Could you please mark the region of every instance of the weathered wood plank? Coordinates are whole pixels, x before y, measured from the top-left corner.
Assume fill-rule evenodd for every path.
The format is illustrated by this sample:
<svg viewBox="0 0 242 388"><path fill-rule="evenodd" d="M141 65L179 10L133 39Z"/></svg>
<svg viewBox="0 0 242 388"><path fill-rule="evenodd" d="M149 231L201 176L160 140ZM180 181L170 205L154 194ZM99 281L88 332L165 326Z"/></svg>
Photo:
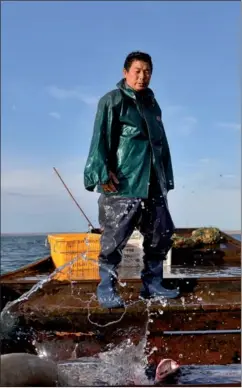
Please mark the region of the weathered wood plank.
<svg viewBox="0 0 242 388"><path fill-rule="evenodd" d="M150 335L148 339L148 349L157 348L157 349L149 358L151 362L158 362L162 357L167 358L171 358L179 361L181 365L187 364L217 364L224 365L234 363L241 363L241 333L222 334L213 332L213 334L185 334L179 333L171 335Z"/></svg>

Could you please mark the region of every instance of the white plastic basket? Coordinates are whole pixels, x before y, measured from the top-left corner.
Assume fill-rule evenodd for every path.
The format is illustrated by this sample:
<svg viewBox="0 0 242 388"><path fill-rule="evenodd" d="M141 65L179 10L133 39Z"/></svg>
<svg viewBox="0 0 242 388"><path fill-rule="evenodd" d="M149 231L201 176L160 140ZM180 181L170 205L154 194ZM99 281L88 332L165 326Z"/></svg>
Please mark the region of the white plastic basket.
<svg viewBox="0 0 242 388"><path fill-rule="evenodd" d="M121 266L129 267L138 266L142 266L143 264L143 237L139 231L134 231L123 250L123 258L121 264ZM172 259L172 248L168 251L167 256L167 258L168 259L164 260L163 266L167 268L171 267Z"/></svg>

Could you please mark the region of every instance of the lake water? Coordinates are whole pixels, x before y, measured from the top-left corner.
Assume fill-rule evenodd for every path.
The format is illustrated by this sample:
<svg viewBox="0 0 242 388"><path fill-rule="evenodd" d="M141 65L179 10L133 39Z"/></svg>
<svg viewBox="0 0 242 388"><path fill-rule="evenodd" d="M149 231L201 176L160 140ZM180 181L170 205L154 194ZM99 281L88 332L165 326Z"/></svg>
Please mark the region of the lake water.
<svg viewBox="0 0 242 388"><path fill-rule="evenodd" d="M2 235L1 238L1 273L3 273L17 269L25 265L33 262L46 256L50 254L49 248L45 246L46 235L25 235L21 236L17 235Z"/></svg>

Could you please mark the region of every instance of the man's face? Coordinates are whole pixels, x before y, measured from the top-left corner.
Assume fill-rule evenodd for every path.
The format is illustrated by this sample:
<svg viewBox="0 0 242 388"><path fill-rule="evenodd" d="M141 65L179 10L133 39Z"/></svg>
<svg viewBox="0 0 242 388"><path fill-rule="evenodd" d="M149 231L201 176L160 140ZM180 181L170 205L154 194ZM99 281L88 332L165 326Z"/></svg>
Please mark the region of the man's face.
<svg viewBox="0 0 242 388"><path fill-rule="evenodd" d="M151 78L151 69L148 63L142 61L136 60L134 61L133 61L128 71L125 68L123 71L124 76L128 85L129 86L136 91L141 91L147 88L149 85Z"/></svg>

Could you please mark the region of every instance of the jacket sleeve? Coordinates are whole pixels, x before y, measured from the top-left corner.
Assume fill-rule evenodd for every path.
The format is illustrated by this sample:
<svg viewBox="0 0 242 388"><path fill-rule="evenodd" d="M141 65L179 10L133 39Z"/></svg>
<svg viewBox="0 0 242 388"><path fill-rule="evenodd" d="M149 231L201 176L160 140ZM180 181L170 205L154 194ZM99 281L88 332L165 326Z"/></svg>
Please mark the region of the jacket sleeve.
<svg viewBox="0 0 242 388"><path fill-rule="evenodd" d="M96 115L95 120L93 133L91 143L87 160L84 171L84 184L85 188L89 191L94 191L95 187L98 185L107 183L109 180L109 157L111 140L111 136L113 124L113 111L111 105L108 100L106 96L103 96L99 101Z"/></svg>
<svg viewBox="0 0 242 388"><path fill-rule="evenodd" d="M167 192L174 189L174 181L172 164L170 152L168 143L166 135L164 130L164 137L163 139L164 145L163 164L166 178Z"/></svg>
<svg viewBox="0 0 242 388"><path fill-rule="evenodd" d="M173 170L169 146L166 135L163 122L162 119L162 112L156 100L156 105L159 111L160 116L161 120L161 124L163 131L163 141L162 139L163 144L162 157L162 161L164 169L166 181L167 192L174 189L174 181Z"/></svg>
<svg viewBox="0 0 242 388"><path fill-rule="evenodd" d="M167 192L174 189L174 182L173 169L172 164L170 151L169 146L166 135L163 122L162 120L161 122L163 129L163 153L162 158L165 174L166 180ZM162 111L161 113L161 118L162 116Z"/></svg>

